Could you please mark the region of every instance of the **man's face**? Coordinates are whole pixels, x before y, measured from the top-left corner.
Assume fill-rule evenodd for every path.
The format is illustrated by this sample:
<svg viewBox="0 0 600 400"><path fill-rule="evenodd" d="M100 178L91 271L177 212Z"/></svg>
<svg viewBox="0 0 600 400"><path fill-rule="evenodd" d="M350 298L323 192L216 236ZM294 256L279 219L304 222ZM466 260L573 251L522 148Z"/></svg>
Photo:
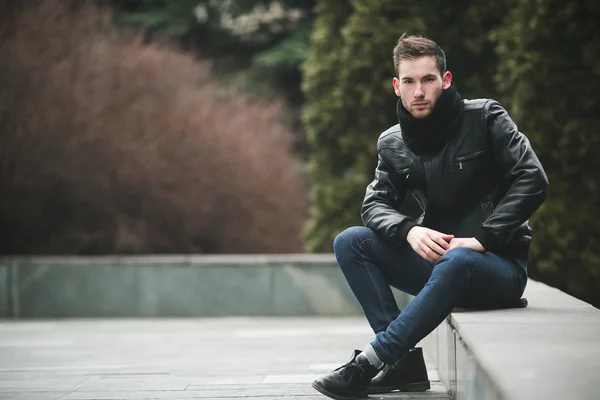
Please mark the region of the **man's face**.
<svg viewBox="0 0 600 400"><path fill-rule="evenodd" d="M452 76L449 71L445 72L442 78L436 64L436 58L433 56L424 56L413 60L401 60L398 69L398 78L394 77L393 82L394 90L397 96L401 98L402 103L406 109L414 118L423 118L430 114L442 91L451 85Z"/></svg>

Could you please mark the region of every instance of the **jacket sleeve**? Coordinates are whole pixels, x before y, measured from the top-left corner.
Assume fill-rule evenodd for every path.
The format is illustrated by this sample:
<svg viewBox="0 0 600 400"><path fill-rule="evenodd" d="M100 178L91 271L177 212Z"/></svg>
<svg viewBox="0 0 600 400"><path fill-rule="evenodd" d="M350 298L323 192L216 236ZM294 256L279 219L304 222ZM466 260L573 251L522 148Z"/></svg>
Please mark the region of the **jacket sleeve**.
<svg viewBox="0 0 600 400"><path fill-rule="evenodd" d="M366 192L361 209L361 217L365 226L370 228L380 237L385 240L396 243L406 243L406 237L410 229L417 224L409 217L400 213L399 208L402 204L405 198L407 191L404 181L404 177L394 173L385 161L381 154L381 149L378 145L378 163L375 172L374 180L367 186Z"/></svg>
<svg viewBox="0 0 600 400"><path fill-rule="evenodd" d="M493 212L483 223L480 231L475 237L483 246L487 250L492 251L497 249L510 240L517 228L527 221L546 199L549 181L546 174L527 137L521 133L504 108L497 101L492 101L484 117L487 123L488 131L491 139L495 164L499 167L502 178L506 184L507 190L504 196L498 203Z"/></svg>

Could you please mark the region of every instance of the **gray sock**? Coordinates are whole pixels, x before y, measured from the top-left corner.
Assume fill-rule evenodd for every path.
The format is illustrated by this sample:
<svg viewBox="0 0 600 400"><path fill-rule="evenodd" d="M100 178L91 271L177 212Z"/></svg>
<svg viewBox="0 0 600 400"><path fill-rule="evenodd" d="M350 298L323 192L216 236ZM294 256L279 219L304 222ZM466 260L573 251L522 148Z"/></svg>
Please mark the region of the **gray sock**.
<svg viewBox="0 0 600 400"><path fill-rule="evenodd" d="M365 356L371 365L380 370L384 367L384 364L378 356L375 351L371 344L369 343L363 350L362 354Z"/></svg>

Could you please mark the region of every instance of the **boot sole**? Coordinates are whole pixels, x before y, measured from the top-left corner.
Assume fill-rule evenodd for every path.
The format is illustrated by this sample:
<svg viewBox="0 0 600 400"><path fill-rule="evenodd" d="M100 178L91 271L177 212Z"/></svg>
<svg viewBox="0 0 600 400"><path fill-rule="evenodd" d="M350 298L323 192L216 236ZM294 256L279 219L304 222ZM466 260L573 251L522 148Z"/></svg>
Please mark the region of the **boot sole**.
<svg viewBox="0 0 600 400"><path fill-rule="evenodd" d="M391 392L397 390L401 392L417 392L426 391L430 389L430 381L425 381L423 382L418 382L406 384L398 385L394 385L386 387L376 388L372 388L368 389L368 394L382 394Z"/></svg>
<svg viewBox="0 0 600 400"><path fill-rule="evenodd" d="M312 386L313 388L322 394L336 400L351 400L367 398L369 393L368 389L363 391L358 394L351 397L346 397L333 394L328 392L322 388L318 387L313 381Z"/></svg>

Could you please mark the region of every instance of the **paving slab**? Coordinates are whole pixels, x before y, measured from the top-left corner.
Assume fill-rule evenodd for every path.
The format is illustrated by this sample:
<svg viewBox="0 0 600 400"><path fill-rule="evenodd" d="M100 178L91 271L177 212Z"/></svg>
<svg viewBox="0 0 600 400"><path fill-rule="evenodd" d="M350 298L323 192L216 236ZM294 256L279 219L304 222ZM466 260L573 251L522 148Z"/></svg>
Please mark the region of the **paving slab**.
<svg viewBox="0 0 600 400"><path fill-rule="evenodd" d="M363 317L225 317L217 318L141 319L0 320L0 400L45 400L222 399L307 399L327 399L315 391L310 385L314 379L346 362L354 348L360 348L373 339L373 334ZM432 390L420 393L397 393L369 396L373 399L450 399L449 394L428 359L428 367Z"/></svg>

